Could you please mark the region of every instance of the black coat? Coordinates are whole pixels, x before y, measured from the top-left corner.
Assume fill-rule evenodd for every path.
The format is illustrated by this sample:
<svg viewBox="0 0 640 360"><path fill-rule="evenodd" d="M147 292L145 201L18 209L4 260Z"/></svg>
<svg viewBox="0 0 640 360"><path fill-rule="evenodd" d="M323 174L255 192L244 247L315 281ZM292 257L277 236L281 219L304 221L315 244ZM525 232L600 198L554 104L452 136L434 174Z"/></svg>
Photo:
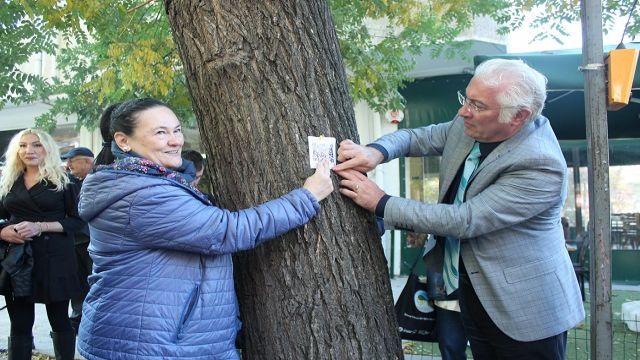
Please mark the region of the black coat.
<svg viewBox="0 0 640 360"><path fill-rule="evenodd" d="M33 268L33 256L30 241L23 244L7 244L3 242L0 245L0 257L2 260L0 263L0 294L5 295L12 295L16 297L21 297L30 296L32 291L31 284L31 279Z"/></svg>
<svg viewBox="0 0 640 360"><path fill-rule="evenodd" d="M86 224L78 217L77 206L77 185L70 183L62 192L56 192L54 186L45 182L39 183L26 190L22 176L14 184L11 190L2 200L0 207L0 218L8 219L8 224L16 224L22 221L43 222L60 222L65 232L44 232L30 241L34 262L32 274L32 302L45 303L67 300L79 294L80 288L77 275L74 245L74 233L82 228Z"/></svg>

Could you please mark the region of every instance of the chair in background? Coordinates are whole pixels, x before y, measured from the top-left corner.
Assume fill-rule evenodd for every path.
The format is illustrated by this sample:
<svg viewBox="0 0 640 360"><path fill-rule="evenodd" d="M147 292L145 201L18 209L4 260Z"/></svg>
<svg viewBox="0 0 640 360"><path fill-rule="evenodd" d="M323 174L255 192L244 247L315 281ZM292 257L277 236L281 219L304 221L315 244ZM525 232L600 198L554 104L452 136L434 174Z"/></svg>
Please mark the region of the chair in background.
<svg viewBox="0 0 640 360"><path fill-rule="evenodd" d="M585 301L585 282L589 283L589 253L590 243L588 234L586 232L579 235L577 239L577 243L578 251L577 261L573 263L573 265L576 277L579 284L582 297L582 300ZM580 237L582 241L578 241Z"/></svg>

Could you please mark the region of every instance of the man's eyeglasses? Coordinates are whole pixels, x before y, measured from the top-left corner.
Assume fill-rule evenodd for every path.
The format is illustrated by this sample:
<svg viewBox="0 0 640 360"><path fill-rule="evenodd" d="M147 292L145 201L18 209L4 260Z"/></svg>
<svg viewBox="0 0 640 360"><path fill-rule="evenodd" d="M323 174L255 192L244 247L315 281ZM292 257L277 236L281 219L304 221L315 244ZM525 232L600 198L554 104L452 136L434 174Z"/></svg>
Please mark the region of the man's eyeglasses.
<svg viewBox="0 0 640 360"><path fill-rule="evenodd" d="M460 91L457 91L458 100L461 106L467 106L468 109L475 113L481 112L487 110L487 108L480 106L473 101L464 96Z"/></svg>
<svg viewBox="0 0 640 360"><path fill-rule="evenodd" d="M458 100L461 106L466 106L472 113L477 113L489 110L499 110L509 108L518 108L515 106L507 106L495 108L491 108L481 105L477 104L475 101L471 100L463 95L460 91L457 91Z"/></svg>

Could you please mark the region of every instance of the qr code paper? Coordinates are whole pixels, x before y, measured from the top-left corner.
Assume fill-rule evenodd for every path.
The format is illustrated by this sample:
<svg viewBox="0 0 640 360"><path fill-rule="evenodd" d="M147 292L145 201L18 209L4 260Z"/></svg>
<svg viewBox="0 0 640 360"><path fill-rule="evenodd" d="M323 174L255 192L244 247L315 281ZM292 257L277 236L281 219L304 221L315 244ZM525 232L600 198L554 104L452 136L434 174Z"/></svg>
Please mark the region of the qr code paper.
<svg viewBox="0 0 640 360"><path fill-rule="evenodd" d="M319 163L323 160L328 160L330 167L336 166L336 139L332 137L320 137L308 136L309 149L310 165L311 168L316 168L318 163Z"/></svg>

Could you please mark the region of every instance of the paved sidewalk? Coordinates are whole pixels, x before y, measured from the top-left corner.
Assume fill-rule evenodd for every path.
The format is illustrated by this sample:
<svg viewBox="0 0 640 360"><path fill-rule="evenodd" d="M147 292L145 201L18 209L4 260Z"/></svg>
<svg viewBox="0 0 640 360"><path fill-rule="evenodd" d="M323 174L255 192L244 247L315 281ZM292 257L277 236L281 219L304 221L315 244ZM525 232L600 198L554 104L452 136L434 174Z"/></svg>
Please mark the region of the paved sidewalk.
<svg viewBox="0 0 640 360"><path fill-rule="evenodd" d="M52 356L54 355L53 347L49 333L51 329L47 319L46 310L43 304L36 304L35 324L33 330L34 339L36 350L33 351ZM6 309L1 311L0 312L0 349L7 349L7 341L10 329L10 323ZM391 278L391 284L395 302L406 282L407 276ZM4 296L0 296L0 308L5 306ZM76 359L85 359L79 355L76 351ZM0 359L4 358L0 355Z"/></svg>
<svg viewBox="0 0 640 360"><path fill-rule="evenodd" d="M36 304L35 319L35 323L33 328L33 332L35 347L34 353L37 352L48 355L54 356L53 344L49 334L51 330L48 320L45 307L43 304ZM7 349L7 345L10 328L9 316L5 308L4 310L0 311L0 349ZM4 296L0 296L0 308L5 307L5 301ZM76 359L84 359L84 358L76 352ZM1 354L0 359L2 359Z"/></svg>
<svg viewBox="0 0 640 360"><path fill-rule="evenodd" d="M36 304L36 311L34 329L33 327L34 340L37 352L53 356L54 352L51 340L49 333L51 329L47 319L45 307L41 304ZM7 339L9 335L10 325L8 315L5 308L5 310L0 311L0 349L7 349ZM391 285L395 303L407 280L407 276L397 276L391 279ZM621 290L640 291L640 285L618 285L614 284L613 288L617 290ZM5 307L4 297L0 295L0 308ZM76 359L84 359L84 358L76 353ZM425 357L420 357L420 359L425 360ZM0 355L1 360L3 355Z"/></svg>

